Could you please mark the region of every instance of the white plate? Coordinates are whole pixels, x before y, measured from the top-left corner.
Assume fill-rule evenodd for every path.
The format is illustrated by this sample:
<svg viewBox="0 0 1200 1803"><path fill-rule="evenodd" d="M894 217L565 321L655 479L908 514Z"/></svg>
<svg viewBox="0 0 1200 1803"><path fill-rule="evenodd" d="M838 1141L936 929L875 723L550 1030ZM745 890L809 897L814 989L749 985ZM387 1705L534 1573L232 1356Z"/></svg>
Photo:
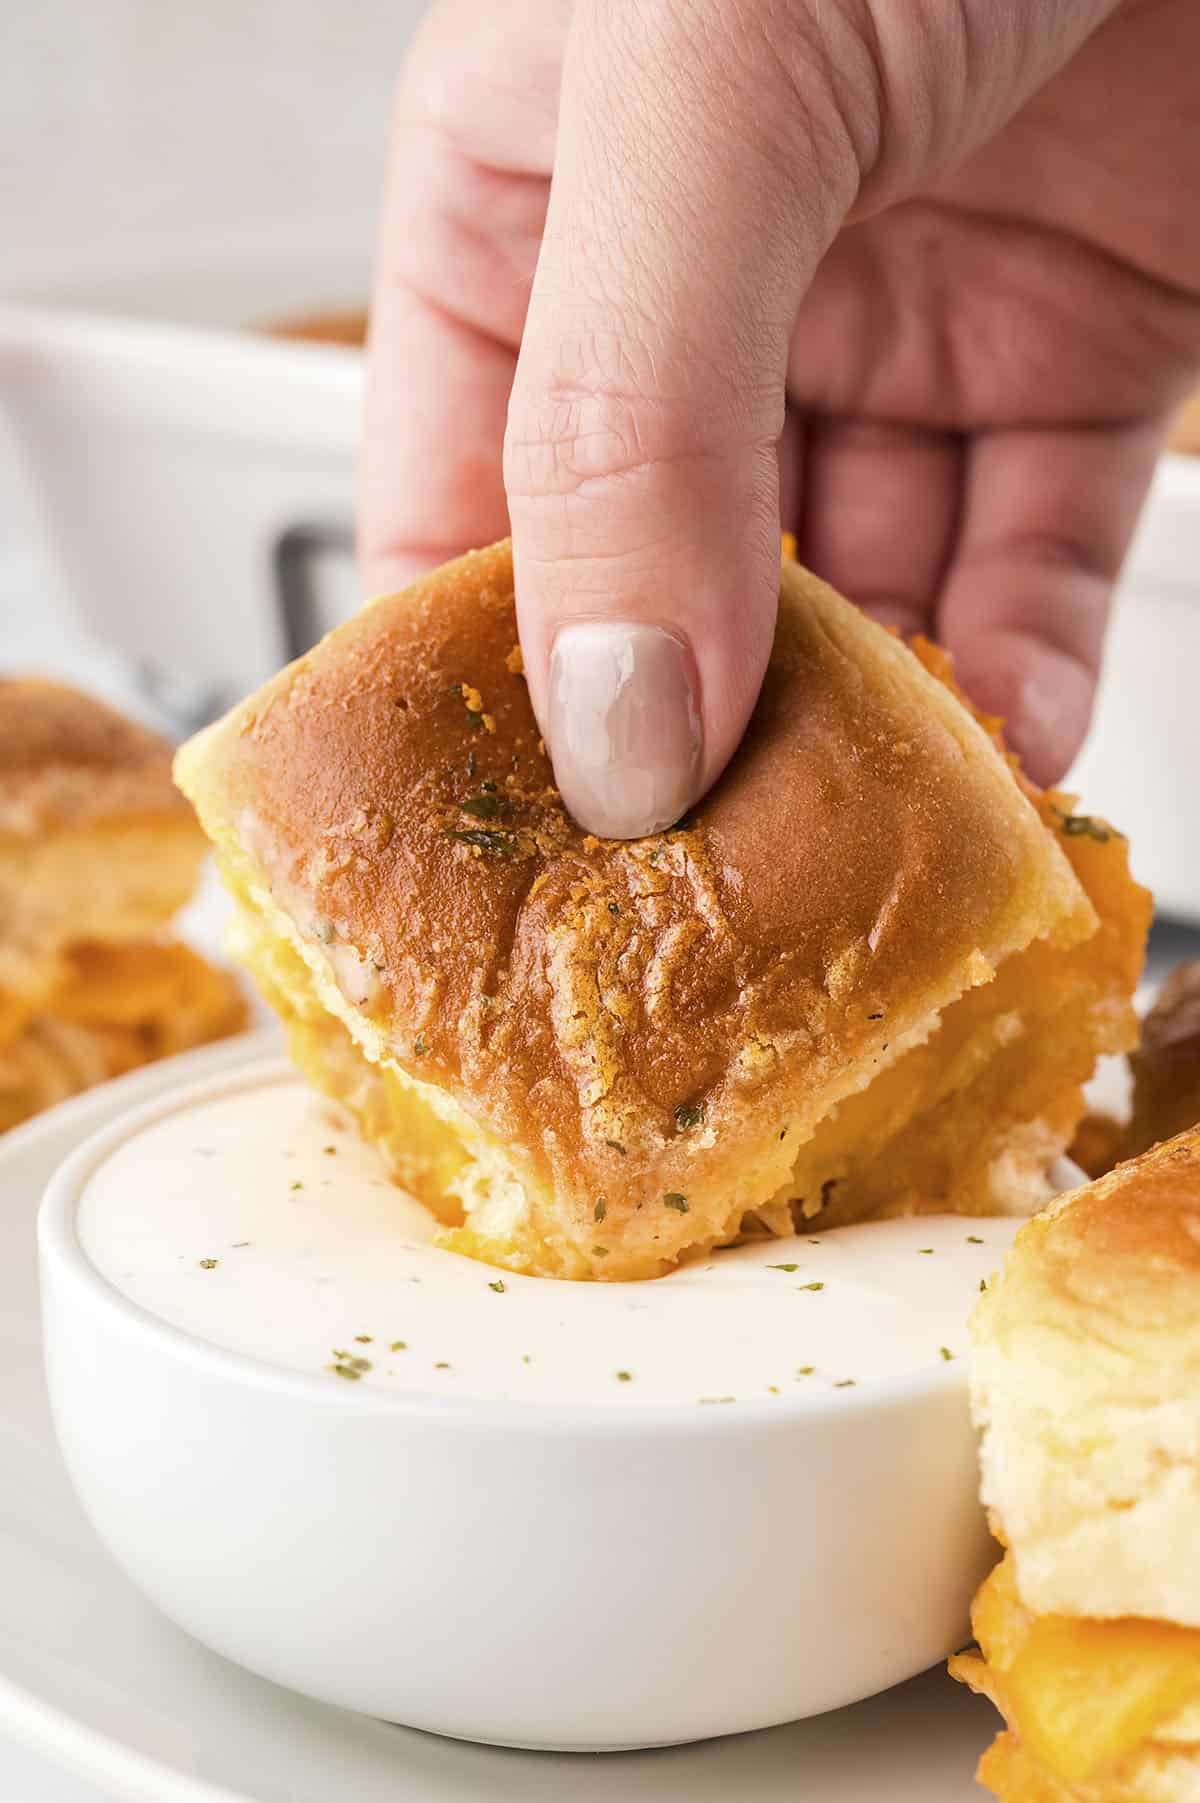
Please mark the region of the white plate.
<svg viewBox="0 0 1200 1803"><path fill-rule="evenodd" d="M34 1218L41 1191L52 1170L79 1141L127 1108L190 1076L214 1074L262 1055L275 1036L256 1034L150 1068L71 1101L0 1141L0 1732L36 1748L130 1803L501 1803L602 1803L880 1803L973 1803L973 1766L995 1727L991 1711L936 1672L866 1704L821 1719L753 1735L650 1753L591 1756L505 1752L444 1740L314 1704L244 1673L201 1647L158 1615L111 1565L77 1506L53 1439L43 1385L35 1277Z"/></svg>

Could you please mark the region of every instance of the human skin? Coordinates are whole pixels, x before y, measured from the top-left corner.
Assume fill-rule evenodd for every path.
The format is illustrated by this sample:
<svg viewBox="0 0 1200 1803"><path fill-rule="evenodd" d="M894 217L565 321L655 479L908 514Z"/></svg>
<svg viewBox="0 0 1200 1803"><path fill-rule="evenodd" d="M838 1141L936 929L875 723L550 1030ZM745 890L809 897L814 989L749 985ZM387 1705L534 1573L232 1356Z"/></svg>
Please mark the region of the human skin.
<svg viewBox="0 0 1200 1803"><path fill-rule="evenodd" d="M974 700L1008 719L1010 738L1038 780L1060 777L1083 739L1091 709L1110 595L1169 416L1200 370L1200 5L1190 0L496 0L437 0L401 80L373 306L360 546L370 588L392 588L445 557L512 531L524 667L566 804L591 831L625 837L666 825L715 780L745 730L772 642L780 524L796 533L801 559L881 620L946 643Z"/></svg>

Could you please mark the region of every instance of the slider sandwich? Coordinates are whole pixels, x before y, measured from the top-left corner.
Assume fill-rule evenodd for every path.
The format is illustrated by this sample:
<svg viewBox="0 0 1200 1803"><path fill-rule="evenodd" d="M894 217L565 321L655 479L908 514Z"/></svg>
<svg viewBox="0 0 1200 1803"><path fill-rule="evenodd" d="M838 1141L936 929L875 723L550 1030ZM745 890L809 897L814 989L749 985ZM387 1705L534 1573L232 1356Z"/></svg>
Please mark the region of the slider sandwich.
<svg viewBox="0 0 1200 1803"><path fill-rule="evenodd" d="M1123 1137L1121 1156L1132 1157L1159 1141L1200 1123L1200 962L1180 964L1171 973L1142 1022L1138 1046L1129 1056L1132 1076L1132 1113Z"/></svg>
<svg viewBox="0 0 1200 1803"><path fill-rule="evenodd" d="M974 1408L982 1431L983 1497L1007 1551L975 1600L973 1622L980 1649L952 1660L953 1674L993 1699L1008 1724L982 1762L979 1777L1005 1803L1194 1803L1200 1794L1200 1137L1195 1128L1065 1197L1020 1230L1002 1273L979 1303L973 1325L971 1375Z"/></svg>
<svg viewBox="0 0 1200 1803"><path fill-rule="evenodd" d="M236 982L164 932L172 915L190 898L207 848L194 816L171 782L167 743L87 695L38 679L0 679L0 1131L56 1101L151 1060L236 1030L245 1023L245 1005Z"/></svg>
<svg viewBox="0 0 1200 1803"><path fill-rule="evenodd" d="M1138 1042L1129 1059L1132 1088L1130 1117L1124 1124L1109 1114L1088 1115L1081 1124L1070 1155L1092 1176L1103 1175L1120 1160L1134 1158L1157 1143L1200 1123L1200 961L1179 964L1170 974L1142 1022Z"/></svg>
<svg viewBox="0 0 1200 1803"><path fill-rule="evenodd" d="M1118 833L1022 781L990 722L974 717L933 646L909 648L790 560L784 560L775 648L745 741L717 786L671 830L636 842L597 841L566 816L529 701L517 641L509 545L467 556L362 611L179 753L176 778L195 804L237 903L240 952L287 1025L293 1055L318 1088L345 1105L398 1179L437 1215L453 1248L517 1270L569 1278L641 1279L736 1236L915 1210L1028 1211L1048 1196L1047 1167L1070 1140L1097 1054L1128 1047L1148 910Z"/></svg>

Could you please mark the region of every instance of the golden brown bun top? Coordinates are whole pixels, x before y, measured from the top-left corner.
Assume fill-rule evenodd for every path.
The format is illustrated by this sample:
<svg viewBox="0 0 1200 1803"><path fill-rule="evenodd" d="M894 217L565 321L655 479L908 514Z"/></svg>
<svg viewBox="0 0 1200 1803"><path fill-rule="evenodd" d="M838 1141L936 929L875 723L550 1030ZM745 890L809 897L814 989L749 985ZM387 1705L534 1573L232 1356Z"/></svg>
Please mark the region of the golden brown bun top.
<svg viewBox="0 0 1200 1803"><path fill-rule="evenodd" d="M64 685L34 677L0 678L0 834L24 837L96 825L104 821L161 817L184 819L190 810L171 782L171 748L165 740L91 696Z"/></svg>
<svg viewBox="0 0 1200 1803"><path fill-rule="evenodd" d="M1200 1627L1200 1565L1194 1553L1200 1534L1200 1129L1192 1128L1065 1197L1020 1230L1004 1269L978 1307L973 1325L972 1390L983 1431L984 1497L1014 1554L1022 1599L1036 1613L1158 1617Z"/></svg>
<svg viewBox="0 0 1200 1803"><path fill-rule="evenodd" d="M403 593L373 603L179 754L178 775L211 835L245 877L265 883L305 936L326 945L348 995L356 985L337 952L350 946L374 973L361 985L396 1057L413 1075L448 1086L476 1116L534 1159L559 1190L628 1193L640 1170L681 1191L700 1138L718 1155L740 1136L784 1127L772 1110L799 1106L853 1064L867 1081L875 1057L979 975L979 954L995 960L1042 931L1079 939L1096 920L1064 857L981 728L905 646L793 564L785 564L777 636L762 692L743 744L724 776L677 830L635 842L596 841L565 816L519 668L510 549L505 543L452 563ZM680 1128L702 1106L703 1127Z"/></svg>
<svg viewBox="0 0 1200 1803"><path fill-rule="evenodd" d="M1200 1322L1200 1128L1193 1127L1064 1197L1020 1230L998 1290L986 1306L995 1332L1007 1323L1017 1331L1030 1331L1032 1306L1088 1316L1109 1352L1127 1336L1135 1354L1147 1327L1170 1338L1173 1327L1180 1327L1179 1355L1187 1355L1187 1339ZM1200 1363L1200 1336L1194 1354Z"/></svg>

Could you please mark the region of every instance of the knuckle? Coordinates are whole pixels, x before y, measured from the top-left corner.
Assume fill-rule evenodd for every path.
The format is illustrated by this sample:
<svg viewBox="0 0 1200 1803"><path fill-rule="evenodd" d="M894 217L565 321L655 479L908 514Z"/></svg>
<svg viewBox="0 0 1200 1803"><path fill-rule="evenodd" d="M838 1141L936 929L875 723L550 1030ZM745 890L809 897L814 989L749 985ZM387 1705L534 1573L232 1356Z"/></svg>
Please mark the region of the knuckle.
<svg viewBox="0 0 1200 1803"><path fill-rule="evenodd" d="M1048 652L1078 665L1094 678L1099 668L1114 574L1109 560L1089 539L1051 530L1029 530L990 548L981 547L972 558L973 571L988 604L976 613L978 627L994 642L1008 640L1044 657Z"/></svg>
<svg viewBox="0 0 1200 1803"><path fill-rule="evenodd" d="M464 90L468 85L448 62L428 28L418 35L406 62L396 90L395 119L402 128L423 130L454 140L461 132L464 120L470 114L463 106Z"/></svg>
<svg viewBox="0 0 1200 1803"><path fill-rule="evenodd" d="M1032 585L1030 605L1039 606L1038 589L1047 584L1069 604L1067 617L1087 619L1094 613L1097 596L1105 595L1119 568L1122 546L1113 543L1097 520L1089 531L1087 522L1063 521L1029 525L1010 531L988 548L995 559L1025 569Z"/></svg>
<svg viewBox="0 0 1200 1803"><path fill-rule="evenodd" d="M545 495L585 495L664 459L664 446L642 396L607 383L558 381L537 397L532 397L511 408L505 447L505 480L511 498L527 499Z"/></svg>
<svg viewBox="0 0 1200 1803"><path fill-rule="evenodd" d="M398 126L421 128L467 158L547 176L553 161L562 59L568 19L567 0L541 0L538 6L480 8L477 0L435 0L410 50L398 88L395 114Z"/></svg>
<svg viewBox="0 0 1200 1803"><path fill-rule="evenodd" d="M452 31L454 7L443 4L433 9L413 44L396 92L395 117L398 128L427 135L466 158L476 157L482 136L481 123L492 119L498 102L498 61L483 54L475 32L464 39L470 49L463 55L460 31Z"/></svg>
<svg viewBox="0 0 1200 1803"><path fill-rule="evenodd" d="M666 479L682 464L736 455L749 444L774 440L781 423L782 386L766 382L737 389L724 374L678 352L657 354L654 347L635 334L617 330L584 332L558 344L548 371L540 377L524 372L513 394L505 443L505 477L510 499L523 500L551 495L589 497L637 477L652 486L657 476Z"/></svg>

